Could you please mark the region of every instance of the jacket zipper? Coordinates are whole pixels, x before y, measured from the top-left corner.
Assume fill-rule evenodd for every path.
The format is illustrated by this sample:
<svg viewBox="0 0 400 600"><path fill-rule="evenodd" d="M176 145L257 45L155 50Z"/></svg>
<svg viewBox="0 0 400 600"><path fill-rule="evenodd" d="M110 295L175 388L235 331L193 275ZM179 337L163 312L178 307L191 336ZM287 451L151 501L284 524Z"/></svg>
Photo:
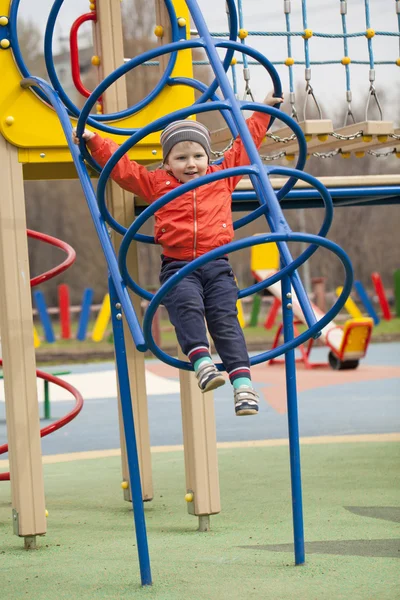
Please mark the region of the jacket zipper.
<svg viewBox="0 0 400 600"><path fill-rule="evenodd" d="M197 197L196 190L194 190L193 193L193 205L194 225L194 233L193 254L193 259L197 258L196 257L197 236Z"/></svg>

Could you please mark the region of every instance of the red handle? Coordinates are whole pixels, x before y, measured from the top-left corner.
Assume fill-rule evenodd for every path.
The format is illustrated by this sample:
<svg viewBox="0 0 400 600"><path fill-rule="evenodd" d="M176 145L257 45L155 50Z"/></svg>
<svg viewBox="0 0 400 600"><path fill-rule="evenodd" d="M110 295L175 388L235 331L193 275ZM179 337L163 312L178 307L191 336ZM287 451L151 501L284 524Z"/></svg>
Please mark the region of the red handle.
<svg viewBox="0 0 400 600"><path fill-rule="evenodd" d="M84 14L77 18L71 27L70 36L70 54L72 78L75 86L80 93L85 97L89 97L91 93L83 85L80 76L79 58L78 41L78 32L81 25L88 21L97 21L97 15L95 11L92 12Z"/></svg>

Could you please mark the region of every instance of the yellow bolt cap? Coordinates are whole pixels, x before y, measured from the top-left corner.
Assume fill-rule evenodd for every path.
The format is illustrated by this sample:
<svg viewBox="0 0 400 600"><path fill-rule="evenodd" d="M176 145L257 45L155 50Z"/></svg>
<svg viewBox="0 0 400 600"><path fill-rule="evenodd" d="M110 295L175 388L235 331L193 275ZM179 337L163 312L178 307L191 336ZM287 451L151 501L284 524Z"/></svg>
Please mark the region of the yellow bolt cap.
<svg viewBox="0 0 400 600"><path fill-rule="evenodd" d="M293 154L286 154L285 157L287 161L293 161L295 159L295 155Z"/></svg>
<svg viewBox="0 0 400 600"><path fill-rule="evenodd" d="M400 59L399 57L396 61L396 65L400 67Z"/></svg>
<svg viewBox="0 0 400 600"><path fill-rule="evenodd" d="M89 7L92 11L95 10L96 6L95 3L90 3Z"/></svg>
<svg viewBox="0 0 400 600"><path fill-rule="evenodd" d="M47 518L49 515L49 513L47 509L45 511L45 517Z"/></svg>
<svg viewBox="0 0 400 600"><path fill-rule="evenodd" d="M378 135L377 138L380 143L385 143L386 141L387 143L388 137L387 135Z"/></svg>
<svg viewBox="0 0 400 600"><path fill-rule="evenodd" d="M363 142L368 143L372 141L373 137L372 135L363 135L362 138Z"/></svg>
<svg viewBox="0 0 400 600"><path fill-rule="evenodd" d="M236 65L237 63L237 59L234 57L233 57L230 64L232 65Z"/></svg>
<svg viewBox="0 0 400 600"><path fill-rule="evenodd" d="M302 37L305 39L310 39L313 35L313 31L310 29L305 29Z"/></svg>
<svg viewBox="0 0 400 600"><path fill-rule="evenodd" d="M341 155L344 159L346 159L350 158L351 154L350 152L342 152Z"/></svg>
<svg viewBox="0 0 400 600"><path fill-rule="evenodd" d="M10 126L14 123L14 117L12 116L7 116L5 120L5 123Z"/></svg>
<svg viewBox="0 0 400 600"><path fill-rule="evenodd" d="M245 29L239 29L238 35L240 39L245 39L248 35L248 31Z"/></svg>
<svg viewBox="0 0 400 600"><path fill-rule="evenodd" d="M288 57L285 61L285 65L289 67L289 66L293 66L295 61L294 60L292 57Z"/></svg>
<svg viewBox="0 0 400 600"><path fill-rule="evenodd" d="M122 481L121 484L121 488L124 489L128 489L129 485L128 481Z"/></svg>
<svg viewBox="0 0 400 600"><path fill-rule="evenodd" d="M374 29L370 28L366 30L366 36L369 40L370 39L375 36L375 32Z"/></svg>
<svg viewBox="0 0 400 600"><path fill-rule="evenodd" d="M101 61L99 56L95 55L91 57L91 64L94 66L99 66Z"/></svg>
<svg viewBox="0 0 400 600"><path fill-rule="evenodd" d="M326 134L320 134L317 136L319 141L324 142L328 140L328 135Z"/></svg>
<svg viewBox="0 0 400 600"><path fill-rule="evenodd" d="M358 151L354 153L357 158L363 158L365 156L365 152L363 151Z"/></svg>
<svg viewBox="0 0 400 600"><path fill-rule="evenodd" d="M306 137L305 138L306 142L310 142L312 139L312 135L308 134L304 136Z"/></svg>
<svg viewBox="0 0 400 600"><path fill-rule="evenodd" d="M396 157L400 159L400 152L397 152L395 153Z"/></svg>
<svg viewBox="0 0 400 600"><path fill-rule="evenodd" d="M182 17L178 18L177 22L180 27L185 27L186 25L186 19Z"/></svg>
<svg viewBox="0 0 400 600"><path fill-rule="evenodd" d="M158 37L162 38L164 34L164 30L163 26L159 25L157 25L154 29L154 34Z"/></svg>
<svg viewBox="0 0 400 600"><path fill-rule="evenodd" d="M350 57L346 56L341 59L341 63L344 65L348 65L352 62L351 61Z"/></svg>
<svg viewBox="0 0 400 600"><path fill-rule="evenodd" d="M4 38L2 40L1 38L0 44L1 48L6 49L10 47L10 41L8 39Z"/></svg>
<svg viewBox="0 0 400 600"><path fill-rule="evenodd" d="M9 21L8 17L4 16L1 16L0 19L0 26L4 26L8 25Z"/></svg>
<svg viewBox="0 0 400 600"><path fill-rule="evenodd" d="M186 493L185 496L185 501L189 503L190 502L192 502L194 498L194 495L191 491L190 493Z"/></svg>

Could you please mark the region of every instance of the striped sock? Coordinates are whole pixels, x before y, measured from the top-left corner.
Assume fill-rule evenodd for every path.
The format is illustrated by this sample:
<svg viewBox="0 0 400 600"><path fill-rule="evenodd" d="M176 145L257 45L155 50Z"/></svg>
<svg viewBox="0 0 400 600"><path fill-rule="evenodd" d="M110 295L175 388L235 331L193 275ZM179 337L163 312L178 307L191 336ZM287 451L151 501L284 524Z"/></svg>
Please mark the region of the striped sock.
<svg viewBox="0 0 400 600"><path fill-rule="evenodd" d="M242 366L244 367L239 367L229 372L229 377L230 381L234 388L237 388L243 385L253 388L251 380L250 368L246 366Z"/></svg>
<svg viewBox="0 0 400 600"><path fill-rule="evenodd" d="M233 387L236 389L242 387L248 387L253 388L251 379L250 379L246 377L239 377L232 382Z"/></svg>
<svg viewBox="0 0 400 600"><path fill-rule="evenodd" d="M201 365L197 364L200 360L205 358L209 359L209 362L212 362L208 346L197 346L189 351L187 355L194 369L196 370L196 363L197 365L197 369Z"/></svg>
<svg viewBox="0 0 400 600"><path fill-rule="evenodd" d="M193 365L195 372L197 372L201 365L205 363L207 363L212 364L213 362L211 358L212 357L204 357L195 361Z"/></svg>

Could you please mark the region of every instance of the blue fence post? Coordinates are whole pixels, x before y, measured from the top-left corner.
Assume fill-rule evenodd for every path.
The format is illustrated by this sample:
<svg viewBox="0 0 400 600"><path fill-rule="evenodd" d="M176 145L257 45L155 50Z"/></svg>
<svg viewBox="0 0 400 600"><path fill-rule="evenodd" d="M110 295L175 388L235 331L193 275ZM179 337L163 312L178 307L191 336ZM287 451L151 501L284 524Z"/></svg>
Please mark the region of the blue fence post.
<svg viewBox="0 0 400 600"><path fill-rule="evenodd" d="M298 414L297 399L295 349L291 349L285 353L285 362L287 397L290 462L292 497L292 509L293 519L295 564L298 565L304 564L305 558L303 515L301 473ZM281 281L282 297L282 308L284 335L284 342L290 341L294 336L292 302L293 302L290 278L289 276L284 276Z"/></svg>
<svg viewBox="0 0 400 600"><path fill-rule="evenodd" d="M43 292L37 289L34 293L34 298L37 310L44 330L45 338L48 343L55 343L55 337L50 317L48 313L45 298Z"/></svg>
<svg viewBox="0 0 400 600"><path fill-rule="evenodd" d="M366 291L364 287L360 281L354 281L354 288L355 288L359 298L368 313L373 320L376 326L380 321L379 317L374 308L371 301L368 296Z"/></svg>
<svg viewBox="0 0 400 600"><path fill-rule="evenodd" d="M115 350L123 420L127 454L132 501L140 570L142 585L151 585L152 583L144 510L139 464L130 389L127 361L122 319L121 306L111 277L109 275L109 287Z"/></svg>
<svg viewBox="0 0 400 600"><path fill-rule="evenodd" d="M93 288L86 288L83 295L81 312L77 334L77 339L83 342L86 338L87 330L90 317L90 309L93 297Z"/></svg>

